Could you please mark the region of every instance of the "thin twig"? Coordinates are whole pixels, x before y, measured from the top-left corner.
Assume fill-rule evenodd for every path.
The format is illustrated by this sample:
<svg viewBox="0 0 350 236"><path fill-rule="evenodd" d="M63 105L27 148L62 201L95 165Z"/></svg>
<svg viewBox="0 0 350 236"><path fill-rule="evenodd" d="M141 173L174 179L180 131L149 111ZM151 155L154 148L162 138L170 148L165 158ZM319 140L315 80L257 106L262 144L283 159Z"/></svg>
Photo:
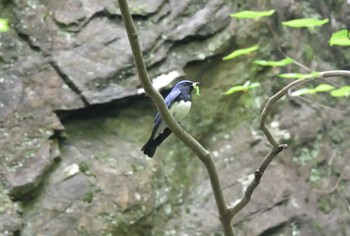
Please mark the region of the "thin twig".
<svg viewBox="0 0 350 236"><path fill-rule="evenodd" d="M342 192L341 192L339 188L337 188L337 191L339 195L342 199L346 205L347 207L347 209L350 213L350 206L349 202Z"/></svg>
<svg viewBox="0 0 350 236"><path fill-rule="evenodd" d="M311 77L302 78L292 82L283 88L274 95L268 99L268 101L263 109L263 110L260 117L259 126L261 130L262 130L273 147L277 147L279 144L274 138L270 132L266 125L266 118L272 107L275 103L285 95L288 91L289 90L302 85L316 79L321 78L331 77L338 76L346 76L350 77L350 71L342 70L335 70L331 71L327 71L318 73L319 77L315 77L309 76Z"/></svg>
<svg viewBox="0 0 350 236"><path fill-rule="evenodd" d="M350 77L350 71L344 70L332 70L330 71L321 72L319 73L320 77L318 78L334 77L339 76L343 76Z"/></svg>
<svg viewBox="0 0 350 236"><path fill-rule="evenodd" d="M236 204L228 209L229 213L229 217L232 218L246 206L249 202L254 191L259 184L262 176L269 165L274 158L276 156L283 150L288 146L284 145L280 145L276 148L272 148L268 154L266 156L258 169L255 171L253 180L252 181L249 185L247 189L243 198Z"/></svg>
<svg viewBox="0 0 350 236"><path fill-rule="evenodd" d="M273 105L287 93L289 89L291 89L306 83L316 78L312 77L307 77L309 78L304 78L294 81L283 88L274 95L268 99L268 100L261 114L259 122L259 126L262 131L263 131L269 142L273 147L277 147L279 146L279 142L275 140L275 139L269 130L266 125L266 119Z"/></svg>
<svg viewBox="0 0 350 236"><path fill-rule="evenodd" d="M260 116L259 122L259 126L265 135L267 139L272 146L270 152L266 156L262 162L259 168L255 171L253 180L249 185L247 189L243 198L236 204L228 208L228 214L231 219L246 206L249 202L254 191L259 184L262 177L266 169L274 158L283 150L288 146L285 144L280 144L274 137L268 128L266 124L266 120L267 116L271 110L272 106L285 95L287 94L289 90L304 84L313 80L327 77L340 76L346 76L350 77L350 71L340 70L336 70L332 71L320 72L316 78L311 76L294 81L283 88L274 95L269 98Z"/></svg>
<svg viewBox="0 0 350 236"><path fill-rule="evenodd" d="M327 190L313 190L313 192L324 194L330 194L335 192L338 188L340 183L343 179L343 178L350 166L348 165L345 166L345 167L338 178L337 179L336 183L329 189Z"/></svg>
<svg viewBox="0 0 350 236"><path fill-rule="evenodd" d="M166 106L163 98L157 90L152 85L148 76L137 34L126 0L118 0L123 19L131 46L138 75L146 94L152 99L162 117L163 120L174 134L196 154L204 164L207 170L213 191L221 222L225 236L233 236L234 234L231 223L231 219L227 217L227 206L214 162L213 161L211 155L204 147L182 128L179 125L174 119Z"/></svg>

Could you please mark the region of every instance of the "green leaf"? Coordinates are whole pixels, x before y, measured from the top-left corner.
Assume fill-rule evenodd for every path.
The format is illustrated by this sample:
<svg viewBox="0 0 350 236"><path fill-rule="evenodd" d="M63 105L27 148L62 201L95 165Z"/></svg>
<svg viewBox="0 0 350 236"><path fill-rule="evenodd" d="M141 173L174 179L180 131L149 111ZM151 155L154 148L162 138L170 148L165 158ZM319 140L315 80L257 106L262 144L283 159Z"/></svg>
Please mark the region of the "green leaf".
<svg viewBox="0 0 350 236"><path fill-rule="evenodd" d="M285 73L277 75L279 77L285 79L297 79L302 78L308 74L293 73Z"/></svg>
<svg viewBox="0 0 350 236"><path fill-rule="evenodd" d="M240 49L236 50L231 53L223 58L223 60L227 60L235 58L242 55L246 55L255 51L259 48L259 45L258 44L251 47L242 49Z"/></svg>
<svg viewBox="0 0 350 236"><path fill-rule="evenodd" d="M346 86L342 87L338 89L334 90L330 92L331 96L336 97L346 97L350 95L350 86Z"/></svg>
<svg viewBox="0 0 350 236"><path fill-rule="evenodd" d="M350 46L350 39L348 37L348 30L344 29L345 30L338 31L332 34L332 35L329 41L330 46L336 45L341 46Z"/></svg>
<svg viewBox="0 0 350 236"><path fill-rule="evenodd" d="M274 14L275 12L275 10L272 10L268 11L243 11L231 14L229 15L232 17L240 19L258 19L258 18L270 16Z"/></svg>
<svg viewBox="0 0 350 236"><path fill-rule="evenodd" d="M239 85L232 87L223 94L228 95L230 95L237 92L245 92L251 89L258 87L261 84L258 82L251 83L250 81L246 81L243 85Z"/></svg>
<svg viewBox="0 0 350 236"><path fill-rule="evenodd" d="M258 60L254 60L253 63L261 66L270 66L274 67L279 66L284 66L294 62L294 60L288 57L288 58L283 59L283 60L278 61L274 61Z"/></svg>
<svg viewBox="0 0 350 236"><path fill-rule="evenodd" d="M9 22L8 19L2 18L0 18L0 32L4 32L8 31L10 27L9 28L9 24L8 26Z"/></svg>
<svg viewBox="0 0 350 236"><path fill-rule="evenodd" d="M245 91L246 88L244 86L240 85L232 87L224 93L226 95L230 95L237 92Z"/></svg>
<svg viewBox="0 0 350 236"><path fill-rule="evenodd" d="M336 88L335 87L331 85L327 84L321 84L319 85L315 88L314 89L315 92L327 92L332 90Z"/></svg>
<svg viewBox="0 0 350 236"><path fill-rule="evenodd" d="M332 90L335 89L335 87L331 85L327 84L321 84L314 88L303 88L295 91L290 94L293 96L299 96L309 94L314 94L322 92L327 92ZM334 91L330 92L332 93Z"/></svg>
<svg viewBox="0 0 350 236"><path fill-rule="evenodd" d="M299 96L309 94L315 94L315 93L314 89L304 88L297 90L292 92L291 95L294 96Z"/></svg>
<svg viewBox="0 0 350 236"><path fill-rule="evenodd" d="M249 89L255 88L261 85L260 84L259 82L255 82L247 86L248 90Z"/></svg>
<svg viewBox="0 0 350 236"><path fill-rule="evenodd" d="M285 79L296 79L307 78L311 77L314 78L319 76L319 73L317 72L313 72L309 74L293 73L289 73L279 74L278 77Z"/></svg>
<svg viewBox="0 0 350 236"><path fill-rule="evenodd" d="M298 28L307 27L313 27L320 26L324 24L328 23L329 19L328 18L321 20L310 18L301 18L303 19L298 19L282 22L282 25L290 27Z"/></svg>

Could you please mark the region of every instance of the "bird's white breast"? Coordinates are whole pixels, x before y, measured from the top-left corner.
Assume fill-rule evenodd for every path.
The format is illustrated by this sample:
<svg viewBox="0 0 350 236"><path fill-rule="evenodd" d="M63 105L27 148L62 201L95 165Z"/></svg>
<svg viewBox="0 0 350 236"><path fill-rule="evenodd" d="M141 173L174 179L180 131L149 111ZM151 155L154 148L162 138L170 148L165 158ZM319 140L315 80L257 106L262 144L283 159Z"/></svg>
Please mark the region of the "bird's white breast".
<svg viewBox="0 0 350 236"><path fill-rule="evenodd" d="M171 114L172 114L176 121L180 123L180 121L184 119L186 115L190 112L191 107L191 103L190 101L184 102L186 101L178 101L180 102L175 102L171 105L170 110ZM163 120L160 124L156 133L156 137L157 136L164 131L163 130L167 127Z"/></svg>
<svg viewBox="0 0 350 236"><path fill-rule="evenodd" d="M182 121L185 117L190 111L191 107L191 101L184 101L182 100L178 102L174 102L170 108L170 111L173 116L177 122L178 122Z"/></svg>

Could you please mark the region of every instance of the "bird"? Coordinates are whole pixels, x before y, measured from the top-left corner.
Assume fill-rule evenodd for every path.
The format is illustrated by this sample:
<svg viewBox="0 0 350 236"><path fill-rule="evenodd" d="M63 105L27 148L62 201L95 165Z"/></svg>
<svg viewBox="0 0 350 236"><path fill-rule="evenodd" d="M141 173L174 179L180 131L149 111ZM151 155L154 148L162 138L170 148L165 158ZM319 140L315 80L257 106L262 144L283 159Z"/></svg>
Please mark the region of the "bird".
<svg viewBox="0 0 350 236"><path fill-rule="evenodd" d="M182 80L175 85L165 99L165 103L175 120L179 123L183 120L190 111L191 107L192 100L191 93L195 87L199 85L199 82L193 82L189 80ZM144 154L152 158L154 155L157 148L172 132L166 125L158 111L154 119L152 132L148 140L145 144L141 149Z"/></svg>

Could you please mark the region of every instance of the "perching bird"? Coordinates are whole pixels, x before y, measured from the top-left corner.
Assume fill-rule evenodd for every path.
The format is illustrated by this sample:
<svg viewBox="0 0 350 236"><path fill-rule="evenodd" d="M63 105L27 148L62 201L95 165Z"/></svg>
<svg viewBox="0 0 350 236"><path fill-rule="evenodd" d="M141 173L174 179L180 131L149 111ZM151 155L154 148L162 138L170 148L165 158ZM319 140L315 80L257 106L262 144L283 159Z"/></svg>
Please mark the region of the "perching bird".
<svg viewBox="0 0 350 236"><path fill-rule="evenodd" d="M184 80L177 83L166 97L165 100L166 105L177 122L180 122L189 112L191 108L191 93L194 88L200 83L187 80ZM154 121L153 128L150 138L142 148L141 151L146 155L152 158L158 146L170 135L172 131L168 128L158 112L155 117Z"/></svg>

